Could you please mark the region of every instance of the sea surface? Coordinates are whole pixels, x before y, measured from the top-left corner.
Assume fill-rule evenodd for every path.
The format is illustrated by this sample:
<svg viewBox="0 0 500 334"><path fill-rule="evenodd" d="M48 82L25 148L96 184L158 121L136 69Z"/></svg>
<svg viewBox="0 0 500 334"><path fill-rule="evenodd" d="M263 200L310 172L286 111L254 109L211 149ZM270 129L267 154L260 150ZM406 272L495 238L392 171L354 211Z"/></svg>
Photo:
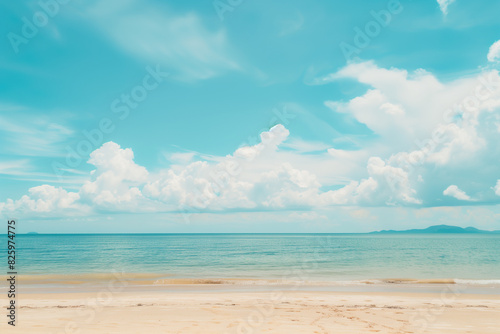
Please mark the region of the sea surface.
<svg viewBox="0 0 500 334"><path fill-rule="evenodd" d="M480 283L500 283L500 235L474 234L414 234L392 235L354 234L142 234L58 235L17 235L16 271L21 275L54 275L108 273L114 271L128 273L157 273L169 278L236 278L279 279L317 281L349 281L392 278L469 280Z"/></svg>

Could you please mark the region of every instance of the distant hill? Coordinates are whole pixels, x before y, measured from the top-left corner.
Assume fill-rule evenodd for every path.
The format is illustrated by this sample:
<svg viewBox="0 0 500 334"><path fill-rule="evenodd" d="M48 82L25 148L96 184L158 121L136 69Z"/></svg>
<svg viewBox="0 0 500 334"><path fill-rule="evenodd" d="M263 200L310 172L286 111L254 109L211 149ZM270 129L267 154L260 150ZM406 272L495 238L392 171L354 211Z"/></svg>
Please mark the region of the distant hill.
<svg viewBox="0 0 500 334"><path fill-rule="evenodd" d="M465 234L463 233L472 234L500 234L500 231L490 231L482 230L472 227L462 228L462 227L446 225L437 225L422 229L414 229L398 231L396 230L384 230L372 232L369 233L386 234L403 234L401 233L410 234L435 233L460 233Z"/></svg>

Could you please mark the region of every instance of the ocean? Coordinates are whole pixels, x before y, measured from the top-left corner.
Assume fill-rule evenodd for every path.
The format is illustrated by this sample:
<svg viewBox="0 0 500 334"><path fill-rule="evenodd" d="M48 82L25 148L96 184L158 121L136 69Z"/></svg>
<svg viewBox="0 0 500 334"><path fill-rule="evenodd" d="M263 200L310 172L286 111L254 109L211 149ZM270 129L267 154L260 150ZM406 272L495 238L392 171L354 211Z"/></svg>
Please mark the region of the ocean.
<svg viewBox="0 0 500 334"><path fill-rule="evenodd" d="M161 277L174 278L215 278L274 279L316 281L347 281L401 278L416 279L451 279L490 283L500 283L500 235L478 234L414 234L392 235L354 234L111 234L87 235L83 234L61 235L40 234L36 235L17 235L16 240L17 247L16 262L18 275L54 275L107 273L113 271L128 273L154 273Z"/></svg>

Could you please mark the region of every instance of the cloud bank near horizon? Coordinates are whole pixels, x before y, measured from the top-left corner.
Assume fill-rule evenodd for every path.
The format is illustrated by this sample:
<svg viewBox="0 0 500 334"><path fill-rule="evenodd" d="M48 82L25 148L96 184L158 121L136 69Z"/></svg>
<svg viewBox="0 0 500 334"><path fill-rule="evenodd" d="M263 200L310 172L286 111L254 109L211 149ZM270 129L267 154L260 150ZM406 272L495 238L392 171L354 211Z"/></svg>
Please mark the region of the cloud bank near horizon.
<svg viewBox="0 0 500 334"><path fill-rule="evenodd" d="M419 70L411 73L402 69L378 67L373 61L350 64L319 80L324 83L341 80L353 80L369 87L364 93L347 101L324 101L332 113L348 114L374 132L376 138L355 150L340 149L323 142L319 151L307 151L303 147L316 147L306 141L298 142L286 127L279 124L260 134L260 140L257 144L244 146L225 156L204 156L196 153L172 155L171 165L168 169L157 170L138 165L134 160L134 151L130 148L123 148L116 142L107 142L90 154L88 161L94 168L76 192L47 184L30 188L25 196L0 203L0 214L46 217L76 215L90 215L106 212L232 212L302 210L307 211L340 206L374 207L378 206L431 207L454 205L488 205L500 203L500 176L495 168L483 168L500 159L500 149L497 144L500 136L500 78L497 70L487 69L473 77L467 77L444 83L427 71ZM361 177L348 166L366 166ZM332 182L343 178L344 183Z"/></svg>

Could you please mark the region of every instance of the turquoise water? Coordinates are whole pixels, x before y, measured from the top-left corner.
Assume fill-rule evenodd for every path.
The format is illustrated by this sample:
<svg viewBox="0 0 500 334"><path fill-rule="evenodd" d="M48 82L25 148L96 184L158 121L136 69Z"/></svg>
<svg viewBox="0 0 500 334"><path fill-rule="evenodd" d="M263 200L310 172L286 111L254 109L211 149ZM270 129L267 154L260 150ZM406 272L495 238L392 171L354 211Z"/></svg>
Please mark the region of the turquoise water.
<svg viewBox="0 0 500 334"><path fill-rule="evenodd" d="M419 279L446 278L482 280L500 280L500 235L446 234L396 235L341 234L145 234L139 235L17 235L17 269L20 274L65 274L109 272L113 270L130 273L160 273L168 277L195 278L270 278L333 281L391 278L415 278Z"/></svg>

